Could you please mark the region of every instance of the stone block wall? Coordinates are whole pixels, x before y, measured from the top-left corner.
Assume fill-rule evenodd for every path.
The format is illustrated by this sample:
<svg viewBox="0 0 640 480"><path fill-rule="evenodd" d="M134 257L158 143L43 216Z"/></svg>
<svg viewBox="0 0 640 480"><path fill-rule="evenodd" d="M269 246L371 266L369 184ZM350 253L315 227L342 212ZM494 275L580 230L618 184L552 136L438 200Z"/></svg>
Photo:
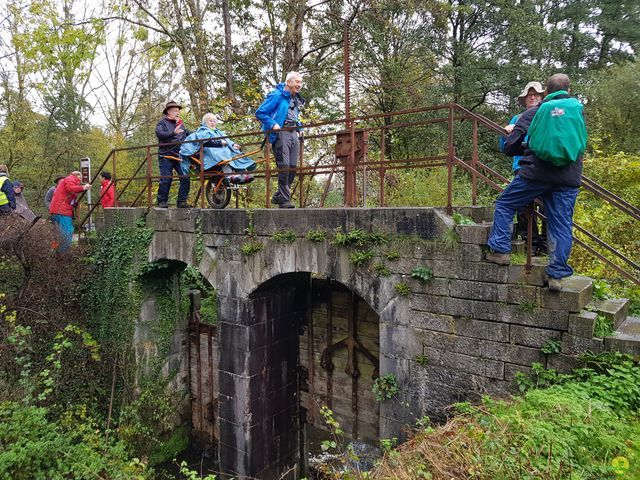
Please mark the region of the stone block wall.
<svg viewBox="0 0 640 480"><path fill-rule="evenodd" d="M339 282L362 298L379 318L380 374L394 373L401 393L379 405L380 438L403 437L403 427L424 415L443 420L451 403L478 400L485 394L504 396L513 391L516 372L528 372L533 362L562 370L574 366L577 353L603 350L608 344L592 337L594 317L583 310L593 295L590 279L575 277L564 285L562 293L551 293L543 286L543 264L534 265L529 273L520 265L500 266L483 261L491 210L484 208L463 208L462 213L475 219L476 225L457 225L440 210L428 208L378 209L254 210L151 210L146 222L157 230L150 251L150 259L169 258L195 264L219 293L219 317L220 459L224 473L276 479L275 463L295 461L290 451L295 424L279 422L278 416L289 408L292 396L291 365L298 367L299 338L276 326L286 324L294 331L303 314L295 305L304 303L282 279L294 273L313 273ZM387 234L389 243L374 248L375 258L357 267L350 257L353 250L331 242L334 231L347 232L356 229ZM281 313L266 317L256 310L255 293L267 291ZM293 243L275 242L273 234L290 229L297 237ZM316 243L305 238L309 230L326 230L329 239ZM431 270L433 278L426 282L411 275L416 266ZM250 239L263 247L250 256L240 251ZM560 353L546 355L540 350L549 342L560 342ZM268 436L281 440L267 442Z"/></svg>

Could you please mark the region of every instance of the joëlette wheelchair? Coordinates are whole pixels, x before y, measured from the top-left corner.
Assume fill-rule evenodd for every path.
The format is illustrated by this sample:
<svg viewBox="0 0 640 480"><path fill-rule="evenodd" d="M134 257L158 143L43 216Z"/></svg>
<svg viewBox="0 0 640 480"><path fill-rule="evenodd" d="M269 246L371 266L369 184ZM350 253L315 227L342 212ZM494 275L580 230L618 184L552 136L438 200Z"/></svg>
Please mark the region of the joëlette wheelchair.
<svg viewBox="0 0 640 480"><path fill-rule="evenodd" d="M235 160L245 158L262 152L262 145L259 149L245 153L238 154L228 159L220 161L210 168L205 169L205 195L207 202L211 208L218 209L224 209L229 203L233 192L242 189L246 189L246 185L250 183L255 179L249 172L255 170L257 163L261 163L265 160L254 160L254 164L249 168L240 170L233 168L230 164ZM192 155L182 155L179 161L184 162L189 162L190 166L190 172L195 175L199 174L202 164L199 152ZM172 157L173 160L178 160Z"/></svg>

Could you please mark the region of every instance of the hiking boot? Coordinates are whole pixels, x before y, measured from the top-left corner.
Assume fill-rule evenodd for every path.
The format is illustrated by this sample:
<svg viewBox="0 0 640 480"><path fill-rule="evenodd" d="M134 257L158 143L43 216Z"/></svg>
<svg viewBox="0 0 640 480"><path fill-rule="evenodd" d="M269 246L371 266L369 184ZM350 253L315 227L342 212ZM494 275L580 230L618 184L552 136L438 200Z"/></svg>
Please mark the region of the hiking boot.
<svg viewBox="0 0 640 480"><path fill-rule="evenodd" d="M177 208L192 208L192 206L185 201L181 201L177 203Z"/></svg>
<svg viewBox="0 0 640 480"><path fill-rule="evenodd" d="M295 208L295 207L292 203L288 201L285 201L279 204L279 208Z"/></svg>
<svg viewBox="0 0 640 480"><path fill-rule="evenodd" d="M271 199L271 203L274 204L280 205L281 203L285 202L284 198L281 196L277 194L275 194Z"/></svg>
<svg viewBox="0 0 640 480"><path fill-rule="evenodd" d="M491 251L486 254L485 259L488 262L500 265L510 265L510 253L500 253Z"/></svg>
<svg viewBox="0 0 640 480"><path fill-rule="evenodd" d="M547 285L550 292L558 292L562 291L562 283L560 278L552 278L545 274L544 279L544 283Z"/></svg>
<svg viewBox="0 0 640 480"><path fill-rule="evenodd" d="M160 208L168 208L168 202L164 201L164 202L159 201L158 203L157 201L157 207Z"/></svg>

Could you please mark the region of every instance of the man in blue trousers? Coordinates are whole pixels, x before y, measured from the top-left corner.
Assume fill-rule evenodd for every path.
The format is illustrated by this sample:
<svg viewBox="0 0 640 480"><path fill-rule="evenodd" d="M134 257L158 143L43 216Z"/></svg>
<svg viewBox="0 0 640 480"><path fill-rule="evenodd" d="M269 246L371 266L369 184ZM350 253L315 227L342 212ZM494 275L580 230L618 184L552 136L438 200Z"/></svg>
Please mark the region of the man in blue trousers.
<svg viewBox="0 0 640 480"><path fill-rule="evenodd" d="M277 166L280 171L278 175L278 189L271 202L279 205L279 208L295 208L290 201L290 187L295 178L297 163L300 150L300 139L303 133L298 129L281 130L282 127L296 127L302 124L299 119L300 110L306 101L299 94L302 84L302 76L297 72L289 72L284 83L278 84L275 90L269 93L255 113L256 118L261 122L263 131L276 130L269 135L269 140L272 144Z"/></svg>
<svg viewBox="0 0 640 480"><path fill-rule="evenodd" d="M575 203L581 181L583 163L581 155L574 161L562 166L557 166L538 157L529 146L532 140L529 128L536 113L546 101L569 99L569 76L562 74L555 74L548 79L546 87L546 97L540 105L531 108L524 112L505 141L504 152L510 156L521 155L520 164L520 172L506 188L496 201L493 226L488 242L492 251L487 254L486 259L493 263L508 265L510 260L512 220L516 211L529 204L537 197L543 201L547 218L549 259L546 274L549 291L560 291L562 287L561 279L573 275L573 269L567 264L572 245L572 221ZM552 115L556 114L563 115L562 108L552 110ZM524 142L528 132L530 136L528 144ZM586 142L586 129L584 135Z"/></svg>

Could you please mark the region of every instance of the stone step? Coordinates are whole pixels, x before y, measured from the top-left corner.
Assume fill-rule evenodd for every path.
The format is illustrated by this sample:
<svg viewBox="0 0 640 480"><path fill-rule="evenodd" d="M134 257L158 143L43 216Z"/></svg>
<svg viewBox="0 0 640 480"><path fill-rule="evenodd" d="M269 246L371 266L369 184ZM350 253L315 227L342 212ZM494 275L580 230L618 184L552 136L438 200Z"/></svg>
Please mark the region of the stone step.
<svg viewBox="0 0 640 480"><path fill-rule="evenodd" d="M618 351L624 353L635 355L640 355L640 317L633 317L629 316L621 323L612 336L604 338L605 348L610 351Z"/></svg>
<svg viewBox="0 0 640 480"><path fill-rule="evenodd" d="M593 310L603 315L612 322L613 328L616 331L618 328L627 317L629 310L630 303L629 299L620 298L620 299L597 300L592 302Z"/></svg>
<svg viewBox="0 0 640 480"><path fill-rule="evenodd" d="M561 280L562 288L561 292L551 292L546 288L540 290L541 296L541 306L545 308L561 310L567 310L571 312L580 312L592 301L593 281L590 277L583 277L575 275Z"/></svg>

